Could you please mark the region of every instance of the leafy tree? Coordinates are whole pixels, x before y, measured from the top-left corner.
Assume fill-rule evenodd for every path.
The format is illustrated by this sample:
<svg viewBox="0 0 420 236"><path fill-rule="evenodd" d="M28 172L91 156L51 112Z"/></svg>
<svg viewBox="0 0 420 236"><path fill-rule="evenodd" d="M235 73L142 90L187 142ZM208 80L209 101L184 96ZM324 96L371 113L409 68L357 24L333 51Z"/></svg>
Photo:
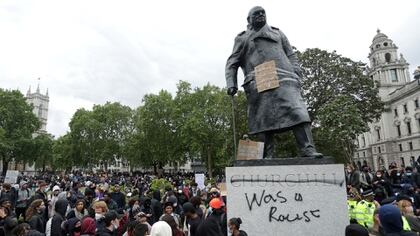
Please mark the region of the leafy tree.
<svg viewBox="0 0 420 236"><path fill-rule="evenodd" d="M79 166L81 161L81 159L76 157L74 154L74 150L71 138L71 135L68 133L64 135L53 141L52 150L53 160L51 163L51 168L54 170L62 170L71 171L72 167L75 166Z"/></svg>
<svg viewBox="0 0 420 236"><path fill-rule="evenodd" d="M47 165L50 165L53 161L53 139L51 135L47 134L39 134L33 139L34 151L34 155L33 155L35 162L35 168L39 169L40 167L44 173L45 170Z"/></svg>
<svg viewBox="0 0 420 236"><path fill-rule="evenodd" d="M348 161L352 158L354 149L354 140L356 136L368 130L368 123L379 117L383 109L383 105L378 95L378 90L374 83L366 74L363 63L353 61L334 52L330 52L316 48L314 49L308 49L302 53L298 52L303 74L302 86L303 90L303 95L308 105L308 111L313 122L315 139L319 145L319 149L325 154L330 155L332 154L343 161ZM328 146L323 146L323 144L328 144Z"/></svg>
<svg viewBox="0 0 420 236"><path fill-rule="evenodd" d="M158 95L151 94L145 95L143 99L143 106L138 108L136 118L136 134L133 136L131 150L137 150L136 152L131 151L131 158L136 164L149 167L161 168L166 164L185 160L182 142L179 137L178 127L174 120L176 108L171 94L163 89Z"/></svg>
<svg viewBox="0 0 420 236"><path fill-rule="evenodd" d="M133 130L133 112L130 107L121 105L120 103L108 103L101 105L95 105L92 111L81 109L77 110L70 122L70 137L73 150L72 154L75 159L79 159L78 166L91 166L94 164L103 164L107 168L108 164L113 163L118 158L123 158L124 149Z"/></svg>
<svg viewBox="0 0 420 236"><path fill-rule="evenodd" d="M24 96L17 90L6 90L0 89L0 156L3 166L2 175L6 174L9 162L14 159L16 161L25 160L29 158L28 151L29 144L32 138L32 134L40 128L40 122L36 116L32 112L32 106L26 103Z"/></svg>
<svg viewBox="0 0 420 236"><path fill-rule="evenodd" d="M181 82L178 88L178 94L176 100L180 111L182 123L181 130L183 139L192 156L199 156L206 164L209 175L211 178L214 167L220 168L229 165L233 152L232 129L232 110L230 98L226 95L226 91L215 86L209 84L200 88L181 90L189 87Z"/></svg>

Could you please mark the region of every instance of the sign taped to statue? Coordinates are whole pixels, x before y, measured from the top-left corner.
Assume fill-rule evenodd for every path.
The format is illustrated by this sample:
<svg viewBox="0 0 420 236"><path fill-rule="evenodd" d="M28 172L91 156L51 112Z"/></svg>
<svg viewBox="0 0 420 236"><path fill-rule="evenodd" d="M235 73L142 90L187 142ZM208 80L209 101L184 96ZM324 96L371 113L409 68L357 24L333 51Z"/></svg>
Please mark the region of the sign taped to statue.
<svg viewBox="0 0 420 236"><path fill-rule="evenodd" d="M248 139L244 140L240 140L239 143L238 147L237 160L247 160L262 159L263 157L264 147L264 143L262 142L257 142Z"/></svg>
<svg viewBox="0 0 420 236"><path fill-rule="evenodd" d="M270 60L272 61L265 62L255 67L255 77L257 90L259 93L272 89L277 88L281 85L279 85L279 81L276 69L276 65L274 60Z"/></svg>

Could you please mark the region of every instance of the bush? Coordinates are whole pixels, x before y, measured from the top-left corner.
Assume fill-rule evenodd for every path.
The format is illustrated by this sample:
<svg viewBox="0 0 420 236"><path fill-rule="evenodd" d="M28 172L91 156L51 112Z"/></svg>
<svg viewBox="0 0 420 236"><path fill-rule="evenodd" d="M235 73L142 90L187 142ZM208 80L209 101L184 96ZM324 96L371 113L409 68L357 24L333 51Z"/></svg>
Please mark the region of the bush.
<svg viewBox="0 0 420 236"><path fill-rule="evenodd" d="M167 180L162 178L158 179L156 179L152 180L152 182L150 188L152 191L159 190L164 193L165 189L173 189L173 187L171 183Z"/></svg>

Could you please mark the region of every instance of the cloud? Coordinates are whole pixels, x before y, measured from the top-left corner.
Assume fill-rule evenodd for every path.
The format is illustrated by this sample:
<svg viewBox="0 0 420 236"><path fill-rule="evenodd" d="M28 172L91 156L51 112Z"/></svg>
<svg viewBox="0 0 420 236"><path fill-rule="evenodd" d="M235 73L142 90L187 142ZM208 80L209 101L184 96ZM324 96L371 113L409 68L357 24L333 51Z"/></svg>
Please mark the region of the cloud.
<svg viewBox="0 0 420 236"><path fill-rule="evenodd" d="M194 1L190 0L174 1L102 1L98 0L84 1L25 0L17 1L7 0L0 3L0 27L2 34L0 41L0 88L18 88L25 92L30 85L36 86L37 78L41 77L41 87L44 92L48 86L50 95L48 131L57 136L64 134L68 129L68 122L75 111L80 107L91 108L93 104L101 104L107 101L116 101L135 107L141 104L142 97L148 93L156 93L163 88L173 93L179 80L187 80L195 86L201 86L209 82L219 86L225 86L224 70L225 62L232 49L234 37L246 28L246 19L249 9L257 4L266 8L269 24L280 28L288 37L292 44L300 50L315 47L337 52L354 60L366 61L369 47L378 27L396 43L411 65L411 70L420 63L420 47L417 43L420 37L416 29L418 23L417 16L420 10L420 2L412 0L397 4L393 1L305 1L301 0L288 2L239 0L233 1Z"/></svg>

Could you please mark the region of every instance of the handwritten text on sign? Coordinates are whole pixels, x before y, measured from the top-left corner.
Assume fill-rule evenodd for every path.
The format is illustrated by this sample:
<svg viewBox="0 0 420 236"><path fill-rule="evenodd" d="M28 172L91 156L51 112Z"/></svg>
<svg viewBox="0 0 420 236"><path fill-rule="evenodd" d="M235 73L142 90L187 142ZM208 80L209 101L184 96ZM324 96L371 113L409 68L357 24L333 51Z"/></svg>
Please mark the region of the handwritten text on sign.
<svg viewBox="0 0 420 236"><path fill-rule="evenodd" d="M229 201L228 208L228 218L240 216L243 221L241 227L250 235L270 235L274 232L279 232L275 235L342 235L348 222L344 173L343 165L314 165L302 166L263 166L241 167L230 167L226 169L226 181ZM315 229L324 229L323 233L317 233Z"/></svg>

